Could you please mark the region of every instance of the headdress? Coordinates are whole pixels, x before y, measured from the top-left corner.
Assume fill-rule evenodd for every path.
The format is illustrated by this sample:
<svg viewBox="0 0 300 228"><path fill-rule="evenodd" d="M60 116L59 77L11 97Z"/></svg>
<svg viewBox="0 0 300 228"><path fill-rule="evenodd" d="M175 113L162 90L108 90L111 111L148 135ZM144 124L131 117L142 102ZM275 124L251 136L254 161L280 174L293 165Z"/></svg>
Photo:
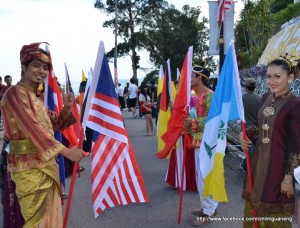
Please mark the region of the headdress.
<svg viewBox="0 0 300 228"><path fill-rule="evenodd" d="M193 72L198 75L205 77L207 79L209 79L210 75L210 73L208 69L204 67L207 65L207 61L205 60L200 64L202 65L194 65L192 69L192 73Z"/></svg>
<svg viewBox="0 0 300 228"><path fill-rule="evenodd" d="M292 73L296 72L299 68L299 60L300 58L295 56L296 55L292 55L288 53L284 53L286 54L279 57L279 59L281 59L285 61L286 61L290 68L290 70Z"/></svg>
<svg viewBox="0 0 300 228"><path fill-rule="evenodd" d="M28 45L24 45L21 50L20 53L20 60L21 64L38 59L39 60L50 65L52 65L52 63L50 54L49 47L48 43L44 42L39 42L37 43L33 43Z"/></svg>

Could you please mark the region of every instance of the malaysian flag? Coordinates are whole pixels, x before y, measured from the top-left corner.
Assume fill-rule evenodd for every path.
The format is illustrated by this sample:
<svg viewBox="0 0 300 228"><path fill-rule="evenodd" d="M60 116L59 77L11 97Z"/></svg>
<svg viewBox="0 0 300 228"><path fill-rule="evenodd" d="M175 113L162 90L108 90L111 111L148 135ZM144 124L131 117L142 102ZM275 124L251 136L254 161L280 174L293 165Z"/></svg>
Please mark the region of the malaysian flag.
<svg viewBox="0 0 300 228"><path fill-rule="evenodd" d="M219 25L219 27L224 20L225 16L225 11L229 11L231 8L231 6L233 2L233 0L218 0L218 16L217 20Z"/></svg>
<svg viewBox="0 0 300 228"><path fill-rule="evenodd" d="M148 198L145 187L144 181L137 162L124 125L115 88L110 71L107 58L104 52L104 45L101 41L95 65L94 72L87 97L86 109L83 118L83 126L87 126L93 130L92 160L91 165L92 187L92 197L94 212L94 216L96 217L107 208L113 207L117 205L124 205L136 202L147 202Z"/></svg>

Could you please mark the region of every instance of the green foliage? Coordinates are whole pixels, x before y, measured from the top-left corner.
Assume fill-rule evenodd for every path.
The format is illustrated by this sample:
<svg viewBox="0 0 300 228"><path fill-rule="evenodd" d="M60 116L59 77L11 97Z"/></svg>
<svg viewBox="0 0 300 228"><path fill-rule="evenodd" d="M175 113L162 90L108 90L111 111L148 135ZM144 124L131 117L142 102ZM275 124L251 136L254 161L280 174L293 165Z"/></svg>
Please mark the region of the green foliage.
<svg viewBox="0 0 300 228"><path fill-rule="evenodd" d="M270 9L273 14L275 14L283 9L285 9L289 4L294 3L294 0L273 0L271 6L271 8Z"/></svg>
<svg viewBox="0 0 300 228"><path fill-rule="evenodd" d="M240 15L240 17L235 27L235 44L238 54L241 58L241 67L248 67L256 65L270 38L276 33L280 30L280 26L285 23L291 19L300 15L300 3L292 4L293 0L263 0L253 1L249 0L245 2L245 6Z"/></svg>
<svg viewBox="0 0 300 228"><path fill-rule="evenodd" d="M159 75L158 77L159 72L158 70L154 70L149 73L147 74L146 75L144 79L141 83L148 84L150 84L151 79L152 80L157 83L158 81Z"/></svg>
<svg viewBox="0 0 300 228"><path fill-rule="evenodd" d="M282 25L291 19L295 17L296 17L300 16L300 2L299 2L295 4L290 4L286 7L288 8L283 9L276 14L274 18L275 24L275 28L274 32L278 32L280 29L281 25Z"/></svg>
<svg viewBox="0 0 300 228"><path fill-rule="evenodd" d="M122 42L119 42L117 46L117 53L118 57L128 55L131 57L132 63L133 77L137 80L137 70L139 67L139 63L140 57L136 51L144 47L141 44L140 40L143 36L139 30L143 23L143 18L153 10L159 9L168 4L162 0L140 0L132 1L122 0L118 0L118 11L116 15L115 1L116 0L95 0L94 7L105 13L112 18L104 21L103 26L105 27L116 28L115 19L115 14L117 17L117 35L121 38ZM107 53L108 58L112 58L114 55L114 48Z"/></svg>
<svg viewBox="0 0 300 228"><path fill-rule="evenodd" d="M148 50L150 54L150 60L158 69L160 65L165 66L166 61L170 59L172 79L175 80L176 76L177 68L181 68L186 54L190 46L193 46L194 53L200 58L205 59L208 48L207 44L208 38L208 29L206 25L208 20L204 17L199 20L201 12L200 8L195 8L185 5L182 9L182 11L177 10L172 6L153 11L144 18L144 24L142 30L145 35L143 39L141 39L142 43L146 50Z"/></svg>

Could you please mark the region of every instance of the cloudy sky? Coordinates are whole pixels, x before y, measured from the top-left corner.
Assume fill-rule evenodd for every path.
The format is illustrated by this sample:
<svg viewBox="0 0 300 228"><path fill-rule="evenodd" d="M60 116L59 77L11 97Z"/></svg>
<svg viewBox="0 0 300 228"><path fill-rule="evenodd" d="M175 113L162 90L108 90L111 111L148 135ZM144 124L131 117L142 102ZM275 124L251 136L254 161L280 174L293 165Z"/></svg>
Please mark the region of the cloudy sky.
<svg viewBox="0 0 300 228"><path fill-rule="evenodd" d="M19 51L23 45L35 42L45 41L49 43L55 72L61 82L65 80L64 62L68 68L69 74L72 82L76 82L81 81L81 71L88 72L90 67L94 67L97 51L100 40L104 41L105 49L108 51L114 47L114 36L113 29L101 28L106 15L93 7L95 0L0 0L0 76L3 77L8 74L13 76L13 84L20 80L20 70ZM208 17L208 5L207 0L169 0L168 2L175 5L179 9L185 4L192 6L196 6L201 5L204 15ZM120 58L118 61L118 71L120 79L128 79L132 76L131 63L129 58ZM146 54L142 53L141 67L152 68ZM146 73L138 70L138 77L143 77ZM237 6L241 8L241 0L237 0Z"/></svg>

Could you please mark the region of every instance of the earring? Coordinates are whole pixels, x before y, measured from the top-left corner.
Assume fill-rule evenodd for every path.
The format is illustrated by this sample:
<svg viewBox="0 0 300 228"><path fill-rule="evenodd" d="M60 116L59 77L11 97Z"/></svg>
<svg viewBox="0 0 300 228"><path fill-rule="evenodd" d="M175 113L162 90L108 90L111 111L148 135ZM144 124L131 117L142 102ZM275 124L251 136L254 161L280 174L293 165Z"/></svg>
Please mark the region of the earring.
<svg viewBox="0 0 300 228"><path fill-rule="evenodd" d="M292 82L292 80L288 80L288 84L291 84Z"/></svg>

